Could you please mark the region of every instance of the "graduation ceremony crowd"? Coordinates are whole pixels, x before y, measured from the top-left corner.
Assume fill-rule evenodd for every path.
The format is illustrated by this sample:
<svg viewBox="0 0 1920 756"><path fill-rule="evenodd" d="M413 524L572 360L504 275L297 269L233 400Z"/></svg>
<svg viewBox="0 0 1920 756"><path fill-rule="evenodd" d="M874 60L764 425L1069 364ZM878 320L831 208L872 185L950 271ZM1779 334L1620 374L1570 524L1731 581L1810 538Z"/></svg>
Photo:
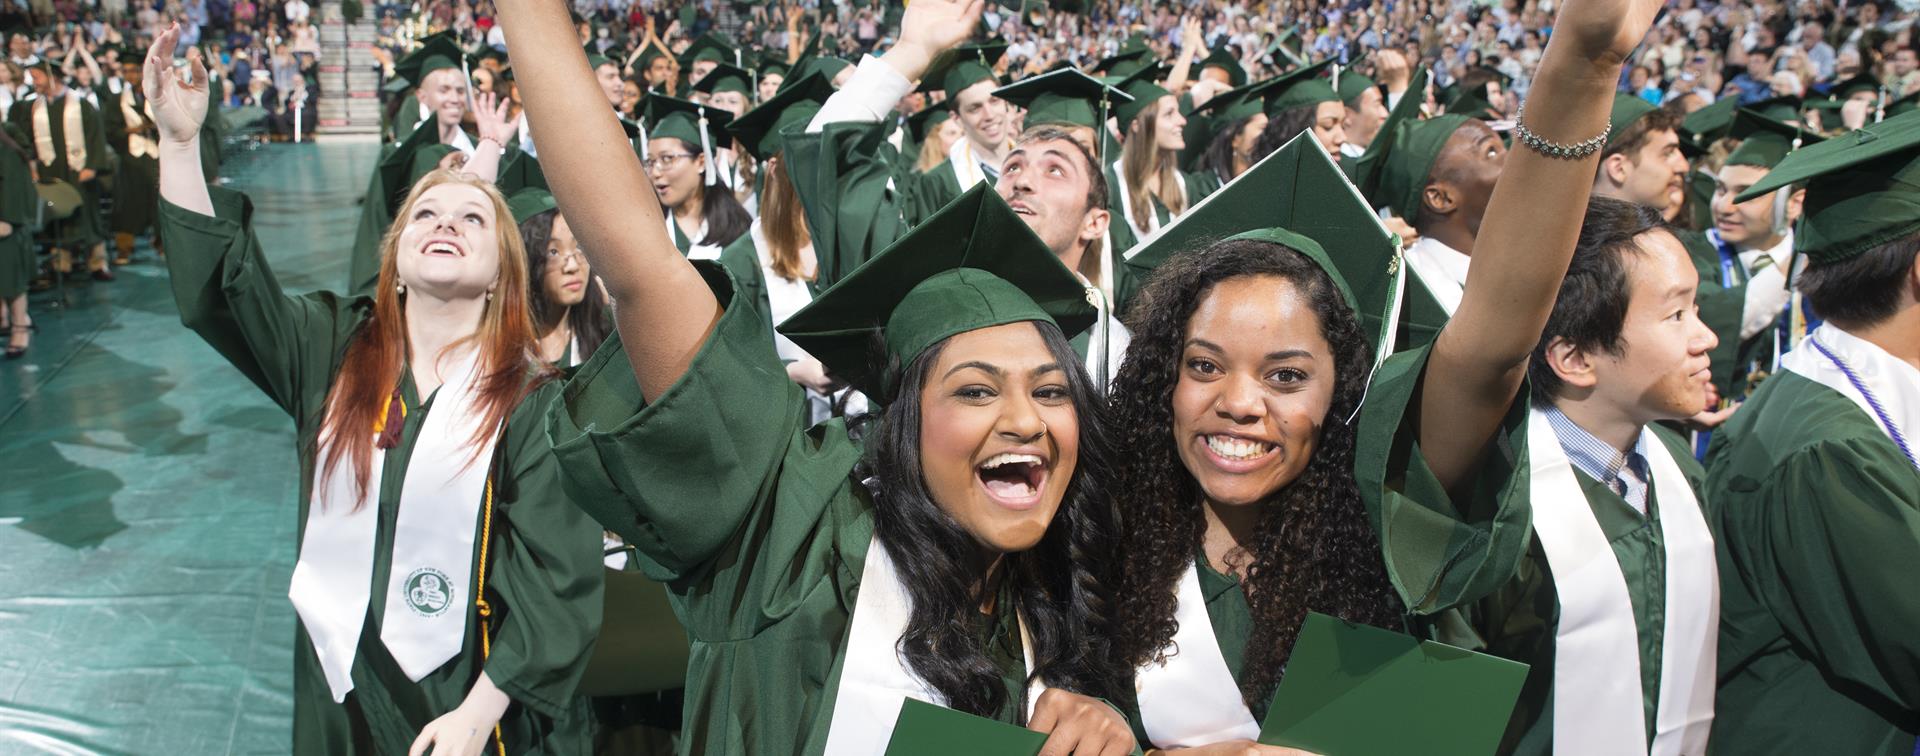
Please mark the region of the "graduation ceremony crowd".
<svg viewBox="0 0 1920 756"><path fill-rule="evenodd" d="M102 286L145 237L161 256L182 321L295 420L300 546L288 594L295 612L294 753L867 754L926 752L893 736L909 698L1041 734L1044 754L1291 754L1266 731L1312 613L1522 663L1483 742L1440 727L1429 736L1439 754L1920 754L1920 598L1908 581L1920 544L1920 102L1911 3L1568 0L988 4L982 0L806 6L601 0L439 0L380 6L384 130L355 231L336 243L351 272L333 291L285 292L255 229L261 208L217 179L223 112L247 105L240 80L308 89L276 22L256 38L172 6L86 10L75 32L10 35L0 179L0 283L12 356L28 344L27 288L39 273L87 268ZM1413 712L1377 711L1380 729Z"/></svg>

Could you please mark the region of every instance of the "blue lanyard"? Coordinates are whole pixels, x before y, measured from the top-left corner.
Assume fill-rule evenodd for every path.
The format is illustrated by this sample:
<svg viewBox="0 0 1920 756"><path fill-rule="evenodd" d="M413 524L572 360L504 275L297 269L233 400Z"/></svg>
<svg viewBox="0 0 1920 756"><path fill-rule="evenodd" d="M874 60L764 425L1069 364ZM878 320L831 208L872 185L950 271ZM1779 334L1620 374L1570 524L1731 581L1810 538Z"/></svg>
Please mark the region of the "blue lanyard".
<svg viewBox="0 0 1920 756"><path fill-rule="evenodd" d="M1833 362L1863 396L1872 410L1903 454L1916 469L1920 471L1920 464L1898 427L1887 414L1875 395L1850 367L1816 338L1810 338L1806 341L1813 345L1816 349ZM1920 754L1920 743L1916 743L1916 754Z"/></svg>

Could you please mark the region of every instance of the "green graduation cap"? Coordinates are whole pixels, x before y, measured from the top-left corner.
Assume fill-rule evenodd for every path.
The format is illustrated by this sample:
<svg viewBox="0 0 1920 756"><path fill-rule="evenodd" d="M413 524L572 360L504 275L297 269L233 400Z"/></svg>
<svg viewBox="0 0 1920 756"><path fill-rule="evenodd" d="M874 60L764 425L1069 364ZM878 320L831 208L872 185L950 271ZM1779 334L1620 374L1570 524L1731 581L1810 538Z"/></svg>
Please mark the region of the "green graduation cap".
<svg viewBox="0 0 1920 756"><path fill-rule="evenodd" d="M474 62L462 50L451 35L443 33L429 36L423 40L423 45L394 64L396 76L405 80L417 87L425 76L439 70L448 69L464 70Z"/></svg>
<svg viewBox="0 0 1920 756"><path fill-rule="evenodd" d="M1456 88L1450 92L1446 100L1446 109L1448 113L1485 121L1500 120L1503 116L1497 112L1489 101L1474 92L1482 90L1475 88Z"/></svg>
<svg viewBox="0 0 1920 756"><path fill-rule="evenodd" d="M1264 101L1256 93L1268 84L1268 80L1228 90L1220 93L1194 109L1194 115L1208 119L1208 131L1212 133L1230 124L1263 112Z"/></svg>
<svg viewBox="0 0 1920 756"><path fill-rule="evenodd" d="M531 155L521 151L514 151L499 167L495 184L502 193L510 197L523 190L531 188L545 190L549 188L542 169L537 160Z"/></svg>
<svg viewBox="0 0 1920 756"><path fill-rule="evenodd" d="M870 361L869 347L876 333L884 339L888 360L907 365L930 346L958 333L1017 322L1038 321L1055 323L1070 339L1091 325L1097 313L1088 300L1088 289L984 182L955 199L782 323L778 330L825 364L830 373L845 379L872 397L889 398L893 389Z"/></svg>
<svg viewBox="0 0 1920 756"><path fill-rule="evenodd" d="M1132 98L1128 102L1116 105L1114 113L1123 133L1140 114L1153 107L1163 97L1170 96L1169 92L1157 83L1166 76L1171 69L1163 63L1151 63L1116 81L1109 84Z"/></svg>
<svg viewBox="0 0 1920 756"><path fill-rule="evenodd" d="M715 147L729 144L731 137L727 127L732 119L732 114L725 110L696 102L655 94L647 98L645 113L648 139L675 138L698 149L706 159L705 183L711 185L717 182L717 165L712 152Z"/></svg>
<svg viewBox="0 0 1920 756"><path fill-rule="evenodd" d="M1229 84L1234 87L1244 86L1248 80L1248 73L1235 56L1230 45L1224 45L1215 48L1204 58L1200 62L1201 71L1210 68L1217 68L1227 72L1229 79Z"/></svg>
<svg viewBox="0 0 1920 756"><path fill-rule="evenodd" d="M530 219L542 213L557 209L557 204L550 192L542 188L530 187L514 193L508 197L508 206L513 216L516 225L524 224Z"/></svg>
<svg viewBox="0 0 1920 756"><path fill-rule="evenodd" d="M602 51L596 40L587 44L584 48L590 69L596 69L606 65L613 65L617 68L620 67L625 57L622 51L615 47L609 47Z"/></svg>
<svg viewBox="0 0 1920 756"><path fill-rule="evenodd" d="M695 39L680 56L681 65L689 69L696 62L709 61L739 64L739 50L730 39L719 33L710 31Z"/></svg>
<svg viewBox="0 0 1920 756"><path fill-rule="evenodd" d="M789 128L804 128L834 92L830 80L816 71L780 89L773 97L734 120L728 127L735 139L755 158L765 160L781 151L784 141L782 136Z"/></svg>
<svg viewBox="0 0 1920 756"><path fill-rule="evenodd" d="M1723 97L1685 116L1676 130L1680 140L1680 146L1684 154L1690 159L1705 155L1716 141L1726 137L1738 107L1738 97Z"/></svg>
<svg viewBox="0 0 1920 756"><path fill-rule="evenodd" d="M1423 120L1417 118L1420 106L1419 97L1410 96L1402 98L1390 112L1380 131L1358 161L1359 186L1374 205L1390 207L1399 217L1412 221L1421 205L1421 197L1438 156L1453 133L1473 119L1461 114L1449 114ZM1429 72L1423 67L1415 72L1409 92L1416 93L1424 90Z"/></svg>
<svg viewBox="0 0 1920 756"><path fill-rule="evenodd" d="M1115 77L1126 77L1152 61L1153 52L1141 37L1136 35L1126 40L1115 54L1101 59L1095 63L1091 70L1095 73Z"/></svg>
<svg viewBox="0 0 1920 756"><path fill-rule="evenodd" d="M663 50L657 45L649 45L640 52L637 62L636 71L643 72L647 71L651 66L652 61L656 59L669 57L668 52Z"/></svg>
<svg viewBox="0 0 1920 756"><path fill-rule="evenodd" d="M1356 106L1359 98L1368 90L1377 88L1377 84L1373 79L1348 69L1341 69L1338 73L1338 80L1335 87L1340 99L1350 107Z"/></svg>
<svg viewBox="0 0 1920 756"><path fill-rule="evenodd" d="M754 58L755 62L756 84L758 79L767 75L779 75L784 78L790 69L785 52L771 49L764 49Z"/></svg>
<svg viewBox="0 0 1920 756"><path fill-rule="evenodd" d="M1326 76L1332 65L1331 59L1297 69L1267 82L1256 94L1263 102L1264 110L1270 117L1290 109L1315 105L1324 102L1340 102L1342 99Z"/></svg>
<svg viewBox="0 0 1920 756"><path fill-rule="evenodd" d="M1644 99L1630 93L1616 93L1610 110L1609 121L1610 129L1606 146L1610 147L1618 143L1633 122L1657 109L1656 106Z"/></svg>
<svg viewBox="0 0 1920 756"><path fill-rule="evenodd" d="M1387 229L1326 153L1309 134L1303 133L1173 221L1124 260L1140 281L1176 254L1219 239L1255 239L1277 243L1303 254L1328 273L1362 321L1375 351L1375 365L1391 352L1403 275L1398 236Z"/></svg>
<svg viewBox="0 0 1920 756"><path fill-rule="evenodd" d="M1781 121L1798 121L1803 107L1803 101L1799 97L1791 95L1783 95L1759 101L1744 108L1764 116ZM1733 117L1730 113L1727 117L1726 125L1731 127Z"/></svg>
<svg viewBox="0 0 1920 756"><path fill-rule="evenodd" d="M1031 77L996 90L994 96L1025 108L1028 112L1025 122L1030 126L1045 123L1063 123L1098 129L1105 121L1106 114L1118 105L1132 101L1133 97L1075 69L1062 69Z"/></svg>
<svg viewBox="0 0 1920 756"><path fill-rule="evenodd" d="M951 118L953 112L943 107L934 106L924 108L906 118L909 135L914 143L919 144L925 142L932 130Z"/></svg>
<svg viewBox="0 0 1920 756"><path fill-rule="evenodd" d="M376 166L387 194L383 199L390 215L397 210L419 178L438 166L438 161L454 149L438 142L439 131L432 123L425 123L409 132Z"/></svg>
<svg viewBox="0 0 1920 756"><path fill-rule="evenodd" d="M1870 92L1876 94L1876 99L1884 87L1881 81L1870 72L1864 72L1853 77L1838 83L1829 90L1830 97L1840 100L1846 100L1861 92Z"/></svg>
<svg viewBox="0 0 1920 756"><path fill-rule="evenodd" d="M943 91L950 103L956 100L960 92L982 81L992 81L996 86L1000 83L992 67L1006 52L1008 45L1003 39L965 45L935 60L923 78L917 90L923 92Z"/></svg>
<svg viewBox="0 0 1920 756"><path fill-rule="evenodd" d="M1845 261L1883 243L1920 233L1920 112L1913 112L1867 125L1852 132L1792 152L1760 180L1734 199L1740 203L1795 183L1807 186L1802 219L1797 225L1794 242L1795 253L1808 255L1810 267Z"/></svg>
<svg viewBox="0 0 1920 756"><path fill-rule="evenodd" d="M1306 48L1305 41L1289 27L1280 32L1266 50L1266 55L1271 63L1277 66L1281 65L1300 66L1306 65L1307 59L1305 54Z"/></svg>
<svg viewBox="0 0 1920 756"><path fill-rule="evenodd" d="M725 62L719 64L704 77L692 86L695 91L710 94L725 92L736 92L750 97L752 92L751 84L752 74L746 70Z"/></svg>
<svg viewBox="0 0 1920 756"><path fill-rule="evenodd" d="M1776 166L1790 153L1804 146L1824 141L1818 136L1800 126L1772 118L1753 110L1743 108L1738 110L1728 136L1741 140L1740 145L1728 155L1724 165L1760 166L1770 170Z"/></svg>

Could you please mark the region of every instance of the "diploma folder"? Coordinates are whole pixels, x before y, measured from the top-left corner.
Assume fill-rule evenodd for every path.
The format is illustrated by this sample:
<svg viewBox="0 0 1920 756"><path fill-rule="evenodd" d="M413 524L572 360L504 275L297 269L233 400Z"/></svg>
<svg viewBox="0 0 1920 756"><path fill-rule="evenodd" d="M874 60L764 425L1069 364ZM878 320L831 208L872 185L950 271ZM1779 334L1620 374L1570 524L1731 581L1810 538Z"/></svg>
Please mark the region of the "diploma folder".
<svg viewBox="0 0 1920 756"><path fill-rule="evenodd" d="M1260 743L1301 749L1329 756L1363 756L1401 754L1482 756L1496 751L1528 671L1527 665L1311 612L1303 624L1263 728Z"/></svg>
<svg viewBox="0 0 1920 756"><path fill-rule="evenodd" d="M1036 756L1045 742L1048 735L1009 724L969 714L907 697L896 721L885 756Z"/></svg>

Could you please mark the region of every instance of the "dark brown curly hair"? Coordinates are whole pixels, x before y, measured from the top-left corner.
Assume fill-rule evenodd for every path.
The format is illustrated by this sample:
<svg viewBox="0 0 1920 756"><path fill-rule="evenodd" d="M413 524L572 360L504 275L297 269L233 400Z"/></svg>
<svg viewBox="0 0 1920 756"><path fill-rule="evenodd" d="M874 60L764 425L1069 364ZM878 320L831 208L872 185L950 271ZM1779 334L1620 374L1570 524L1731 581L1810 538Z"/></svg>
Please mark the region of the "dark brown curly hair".
<svg viewBox="0 0 1920 756"><path fill-rule="evenodd" d="M1124 320L1134 336L1126 359L1111 388L1105 427L1162 429L1158 432L1115 434L1113 493L1123 520L1115 652L1127 669L1165 659L1176 628L1177 583L1200 550L1206 527L1200 486L1179 458L1173 433L1172 396L1179 379L1186 328L1200 301L1221 281L1250 276L1272 276L1287 280L1307 295L1335 358L1336 384L1328 417L1313 455L1299 477L1267 497L1249 550L1252 560L1244 585L1252 621L1240 686L1243 698L1256 713L1277 685L1307 612L1317 611L1355 622L1391 627L1401 615L1353 475L1356 429L1346 422L1362 398L1371 363L1371 350L1356 317L1329 276L1306 256L1278 244L1248 239L1194 245L1155 272Z"/></svg>

